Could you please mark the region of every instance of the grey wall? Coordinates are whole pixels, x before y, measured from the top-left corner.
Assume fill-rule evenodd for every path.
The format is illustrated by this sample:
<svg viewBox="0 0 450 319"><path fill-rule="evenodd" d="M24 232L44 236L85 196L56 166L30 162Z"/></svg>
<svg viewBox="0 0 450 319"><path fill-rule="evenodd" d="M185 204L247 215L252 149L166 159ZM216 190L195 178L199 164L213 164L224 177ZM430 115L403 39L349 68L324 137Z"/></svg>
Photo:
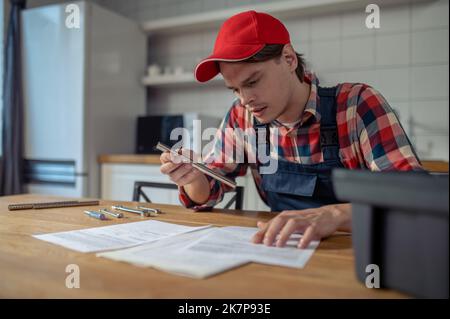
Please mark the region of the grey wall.
<svg viewBox="0 0 450 319"><path fill-rule="evenodd" d="M364 25L366 14L363 9L333 14L318 14L311 16L283 20L289 29L294 47L305 56L311 69L316 72L323 85L333 85L339 82L365 82L372 85L382 93L398 113L403 125L416 147L422 159L449 159L449 95L448 84L449 48L448 35L449 31L448 0L437 0L423 3L409 2L399 6L381 8L381 29L367 29ZM210 115L221 116L225 114L233 98L231 94L219 84L197 85L148 90L148 113L152 114L197 111ZM265 2L269 1L199 0L91 0L97 3L139 22L220 9L231 6ZM207 29L201 31L181 33L170 36L149 36L149 63L156 63L162 66L182 66L185 70L192 71L196 62L211 51L217 30ZM56 1L44 0L30 0L28 5L33 6Z"/></svg>

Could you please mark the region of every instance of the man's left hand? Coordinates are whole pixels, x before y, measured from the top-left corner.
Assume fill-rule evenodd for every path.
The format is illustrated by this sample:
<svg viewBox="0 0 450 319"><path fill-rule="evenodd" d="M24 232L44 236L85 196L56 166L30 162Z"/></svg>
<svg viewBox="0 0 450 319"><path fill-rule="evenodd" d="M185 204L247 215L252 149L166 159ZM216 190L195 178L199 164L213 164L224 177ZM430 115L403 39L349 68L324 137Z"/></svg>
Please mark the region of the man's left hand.
<svg viewBox="0 0 450 319"><path fill-rule="evenodd" d="M258 222L259 231L253 236L253 243L262 243L268 246L272 246L275 242L276 247L281 247L285 245L291 234L300 232L304 234L298 244L298 248L306 248L312 240L317 240L329 236L338 230L351 232L351 204L337 204L335 205L329 205L316 208L301 210L291 210L282 212L268 222Z"/></svg>

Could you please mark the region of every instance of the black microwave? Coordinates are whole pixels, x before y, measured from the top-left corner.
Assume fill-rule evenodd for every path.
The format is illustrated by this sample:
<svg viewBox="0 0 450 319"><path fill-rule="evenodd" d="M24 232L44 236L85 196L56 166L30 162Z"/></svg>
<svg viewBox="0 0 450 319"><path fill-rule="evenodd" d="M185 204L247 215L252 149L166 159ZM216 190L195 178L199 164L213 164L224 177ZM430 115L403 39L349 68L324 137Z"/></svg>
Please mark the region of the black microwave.
<svg viewBox="0 0 450 319"><path fill-rule="evenodd" d="M163 115L161 116L146 116L138 117L137 122L137 137L136 154L158 154L161 152L154 148L159 141L167 145L172 146L182 138L180 136L178 140L170 140L170 134L175 128L184 126L183 115Z"/></svg>
<svg viewBox="0 0 450 319"><path fill-rule="evenodd" d="M207 116L194 112L187 112L187 113L175 115L157 115L141 116L137 118L137 126L136 149L136 154L160 154L161 151L154 149L158 142L161 142L171 147L176 143L180 142L183 137L175 133L175 139L171 140L171 132L177 128L182 128L186 129L190 136L189 142L194 146L193 136L197 126L193 124L195 120L200 121L201 129L212 127L217 128L220 123L220 119L213 117ZM204 141L199 141L203 144L204 144ZM183 140L183 147L185 144Z"/></svg>

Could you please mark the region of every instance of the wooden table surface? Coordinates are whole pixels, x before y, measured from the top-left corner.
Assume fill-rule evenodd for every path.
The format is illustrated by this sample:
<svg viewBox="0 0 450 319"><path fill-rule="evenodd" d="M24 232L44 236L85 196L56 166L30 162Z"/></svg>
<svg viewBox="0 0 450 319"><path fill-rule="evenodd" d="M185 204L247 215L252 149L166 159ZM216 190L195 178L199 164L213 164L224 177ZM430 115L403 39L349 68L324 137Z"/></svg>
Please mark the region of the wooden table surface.
<svg viewBox="0 0 450 319"><path fill-rule="evenodd" d="M376 289L368 289L356 279L354 271L354 259L351 243L351 237L347 234L337 234L323 241L307 264L303 269L295 269L251 263L206 279L194 279L170 274L151 268L141 268L128 264L97 257L92 253L80 253L33 238L31 235L45 233L73 230L142 220L141 217L125 213L128 218L102 221L91 218L83 214L83 210L88 208L97 209L117 204L131 205L131 202L101 201L101 206L57 208L37 210L8 211L7 204L23 202L39 202L67 199L60 197L52 197L26 194L13 196L0 197L0 297L7 298L401 298L408 297L395 291ZM256 220L268 220L273 215L266 212L257 212L226 210L216 210L206 213L196 213L179 206L152 204L148 204L165 212L157 220L195 226L210 224L221 226L237 225L256 227ZM66 266L70 264L77 264L80 269L80 288L66 288Z"/></svg>

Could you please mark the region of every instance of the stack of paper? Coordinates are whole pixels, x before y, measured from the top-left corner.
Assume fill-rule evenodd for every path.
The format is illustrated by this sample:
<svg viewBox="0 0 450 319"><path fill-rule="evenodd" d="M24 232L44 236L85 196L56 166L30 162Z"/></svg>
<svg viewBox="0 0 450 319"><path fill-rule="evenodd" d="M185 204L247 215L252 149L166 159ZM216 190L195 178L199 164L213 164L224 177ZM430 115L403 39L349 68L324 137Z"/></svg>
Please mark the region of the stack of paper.
<svg viewBox="0 0 450 319"><path fill-rule="evenodd" d="M302 268L312 255L319 242L314 240L307 249L298 249L297 245L300 235L293 236L283 248L265 246L251 243L251 238L258 229L245 227L226 227L222 228L211 228L167 238L151 243L128 249L97 254L99 256L119 261L128 262L140 266L157 268L169 272L197 278L204 278L247 263L252 262L298 268Z"/></svg>
<svg viewBox="0 0 450 319"><path fill-rule="evenodd" d="M166 237L207 228L212 226L193 227L161 222L153 220L144 221L85 229L40 235L34 235L33 237L65 247L74 250L82 252L95 252L125 248L161 239Z"/></svg>
<svg viewBox="0 0 450 319"><path fill-rule="evenodd" d="M96 254L98 256L120 261L131 263L138 266L155 268L172 273L197 278L204 278L239 266L249 262L249 260L243 257L225 256L208 252L191 252L188 250L189 246L195 243L215 230L215 228L210 228L182 234L154 242L127 249L116 251Z"/></svg>
<svg viewBox="0 0 450 319"><path fill-rule="evenodd" d="M102 227L40 235L34 235L36 238L82 252L103 252L96 255L145 267L152 267L169 272L197 278L204 278L242 265L251 262L298 268L304 267L318 245L319 241L314 241L305 249L298 249L297 244L301 235L297 234L292 235L285 247L269 247L264 245L251 243L251 239L258 229L247 227L226 227L220 228L208 226L198 227L192 227L150 220Z"/></svg>

